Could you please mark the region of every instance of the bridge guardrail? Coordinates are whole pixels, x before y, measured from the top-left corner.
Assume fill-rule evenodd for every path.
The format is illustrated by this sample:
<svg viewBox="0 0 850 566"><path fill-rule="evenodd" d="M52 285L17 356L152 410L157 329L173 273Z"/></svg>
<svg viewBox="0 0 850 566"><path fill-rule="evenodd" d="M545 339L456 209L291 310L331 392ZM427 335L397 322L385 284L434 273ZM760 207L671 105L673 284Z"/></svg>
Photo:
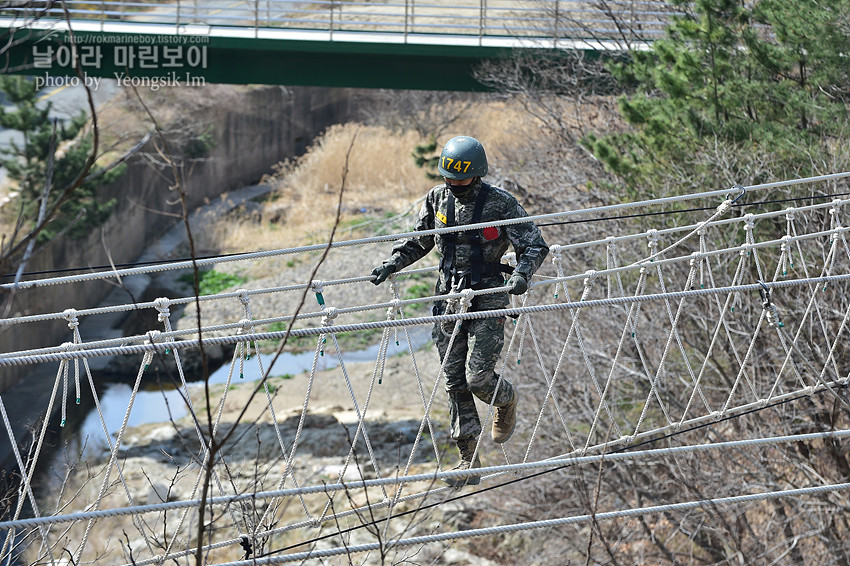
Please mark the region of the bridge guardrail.
<svg viewBox="0 0 850 566"><path fill-rule="evenodd" d="M290 0L197 0L170 2L103 0L96 1L68 0L62 5L52 0L44 2L29 2L0 11L0 15L16 17L24 25L27 20L40 19L85 21L173 24L179 34L179 26L202 26L265 29L300 29L307 30L384 32L398 34L441 34L486 37L529 37L561 39L612 39L649 40L660 37L674 9L670 3L650 0L612 0L608 2L549 0L530 0L518 2L509 0L379 0L372 2L357 0L317 0L306 2Z"/></svg>

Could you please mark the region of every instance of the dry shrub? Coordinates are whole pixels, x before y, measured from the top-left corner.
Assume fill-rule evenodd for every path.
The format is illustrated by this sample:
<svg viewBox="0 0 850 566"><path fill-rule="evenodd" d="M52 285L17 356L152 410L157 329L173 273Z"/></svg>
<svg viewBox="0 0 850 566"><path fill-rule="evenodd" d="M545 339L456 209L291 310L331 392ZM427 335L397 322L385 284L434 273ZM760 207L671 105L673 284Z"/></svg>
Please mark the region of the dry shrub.
<svg viewBox="0 0 850 566"><path fill-rule="evenodd" d="M300 158L278 164L275 174L268 180L275 188L271 201L265 207L261 223L237 215L215 225L200 235L203 249L226 251L243 251L278 248L326 240L335 218L340 188L345 177L345 189L342 207L342 220L344 226L405 212L415 213L419 206L417 202L435 182L426 176L427 171L416 166L413 157L414 147L429 141L413 127L404 129L354 123L331 126ZM484 101L474 103L437 141L437 150L454 135L470 135L480 139L486 147L492 171L512 171L517 164L507 156L515 154L518 144L532 135L534 124L518 106L508 101ZM436 109L430 108L420 112L433 113Z"/></svg>
<svg viewBox="0 0 850 566"><path fill-rule="evenodd" d="M277 200L284 202L299 223L317 218L327 218L326 213L335 214L340 186L345 175L344 211L349 213L363 208L379 211L397 208L416 198L428 182L422 170L416 167L411 156L414 146L422 141L414 132L392 133L382 128L350 124L333 126L308 149L307 153L296 161L280 164L276 178Z"/></svg>

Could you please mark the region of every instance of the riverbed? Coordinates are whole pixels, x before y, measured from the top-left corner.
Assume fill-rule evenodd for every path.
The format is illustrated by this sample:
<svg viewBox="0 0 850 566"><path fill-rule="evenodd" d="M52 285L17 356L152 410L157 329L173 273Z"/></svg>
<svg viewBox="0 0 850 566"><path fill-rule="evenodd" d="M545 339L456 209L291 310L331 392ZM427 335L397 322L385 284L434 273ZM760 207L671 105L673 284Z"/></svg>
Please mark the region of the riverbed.
<svg viewBox="0 0 850 566"><path fill-rule="evenodd" d="M85 446L87 450L101 451L108 448L103 429L104 423L109 435L114 436L121 428L132 393L132 386L126 382L107 382L96 380L105 387L100 395L100 413L93 407L74 434L65 438L73 453ZM218 385L230 382L253 382L263 377L259 367L264 368L270 376L295 376L311 370L315 354L313 350L300 352L283 352L272 365L275 354L261 354L259 364L254 357L243 364L241 376L238 364L232 371L230 363L226 363L210 374L209 385ZM155 387L141 390L136 394L127 424L130 428L152 423L167 422L180 419L189 412L179 389ZM316 371L324 371L338 367L341 356L343 364L372 361L377 358L380 345L376 344L357 351L343 352L339 357L335 352L327 351L317 359ZM409 330L414 352L430 341L430 329L425 327L415 327ZM402 340L397 344L391 341L386 355L390 357L408 352L408 344ZM191 390L204 387L202 382L189 382L187 387Z"/></svg>

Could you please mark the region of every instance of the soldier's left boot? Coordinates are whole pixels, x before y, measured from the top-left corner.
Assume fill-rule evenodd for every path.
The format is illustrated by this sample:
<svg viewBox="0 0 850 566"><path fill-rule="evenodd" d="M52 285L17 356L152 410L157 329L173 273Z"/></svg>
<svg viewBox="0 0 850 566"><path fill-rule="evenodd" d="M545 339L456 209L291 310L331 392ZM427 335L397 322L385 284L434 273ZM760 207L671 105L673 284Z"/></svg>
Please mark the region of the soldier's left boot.
<svg viewBox="0 0 850 566"><path fill-rule="evenodd" d="M497 407L497 409L492 426L491 435L493 441L499 444L506 442L512 435L514 431L516 423L516 409L518 401L518 395L516 387L513 387L513 397L509 403L501 407Z"/></svg>

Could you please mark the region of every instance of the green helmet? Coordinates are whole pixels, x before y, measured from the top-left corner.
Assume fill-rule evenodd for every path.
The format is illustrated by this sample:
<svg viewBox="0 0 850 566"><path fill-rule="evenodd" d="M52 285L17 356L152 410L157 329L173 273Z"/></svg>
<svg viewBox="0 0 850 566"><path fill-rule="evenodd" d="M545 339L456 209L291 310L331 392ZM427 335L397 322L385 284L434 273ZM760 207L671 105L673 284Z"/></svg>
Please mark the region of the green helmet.
<svg viewBox="0 0 850 566"><path fill-rule="evenodd" d="M444 177L457 180L461 180L476 177L484 177L488 171L488 166L485 151L481 143L474 138L467 136L458 136L449 140L442 151L438 165L438 171Z"/></svg>

